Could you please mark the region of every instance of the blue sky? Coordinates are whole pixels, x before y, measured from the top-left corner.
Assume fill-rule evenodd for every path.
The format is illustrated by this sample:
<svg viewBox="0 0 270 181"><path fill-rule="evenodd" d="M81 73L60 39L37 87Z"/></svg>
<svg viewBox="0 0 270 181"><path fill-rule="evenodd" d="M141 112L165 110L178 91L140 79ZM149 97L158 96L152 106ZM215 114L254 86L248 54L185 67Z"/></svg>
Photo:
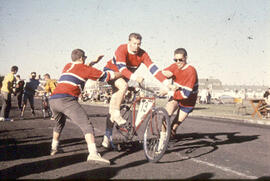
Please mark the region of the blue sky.
<svg viewBox="0 0 270 181"><path fill-rule="evenodd" d="M89 60L93 59L100 54L106 55L96 67L102 69L108 60L112 57L115 50L121 43L126 43L129 33L138 32L143 36L142 48L146 50L154 62L161 68L169 66L172 62L173 52L176 48L183 47L188 51L188 60L197 70L199 78L218 78L225 84L270 85L270 20L270 0L229 0L225 1L207 0L202 1L196 0L170 0L166 1L158 0L81 0L60 0L56 1L50 0L0 0L0 75L6 74L12 65L19 65L19 74L25 79L32 70L40 74L50 73L55 79L59 76L64 65L70 61L70 52L77 47L85 50ZM143 64L136 73L146 76L147 81L157 83L147 71Z"/></svg>

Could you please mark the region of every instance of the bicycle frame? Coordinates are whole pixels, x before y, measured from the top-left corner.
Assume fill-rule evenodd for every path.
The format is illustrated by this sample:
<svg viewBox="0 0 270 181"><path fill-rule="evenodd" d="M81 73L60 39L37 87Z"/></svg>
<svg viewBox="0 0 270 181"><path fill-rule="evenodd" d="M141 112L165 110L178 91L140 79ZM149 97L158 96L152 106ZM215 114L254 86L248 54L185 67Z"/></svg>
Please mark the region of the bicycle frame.
<svg viewBox="0 0 270 181"><path fill-rule="evenodd" d="M155 97L139 97L138 99L137 97L129 107L131 108L132 106L131 112L132 110L132 132L130 133L131 137L132 138L140 128L142 124L149 114L151 115L152 111L153 111L153 107L155 107L156 99ZM146 104L142 102L140 102L144 100L148 100L152 101L152 106L151 104L148 108L147 101ZM139 103L139 109L136 116L136 104ZM127 132L129 132L130 131L124 128L120 128L120 130ZM137 119L140 114L142 114L142 116L138 121Z"/></svg>

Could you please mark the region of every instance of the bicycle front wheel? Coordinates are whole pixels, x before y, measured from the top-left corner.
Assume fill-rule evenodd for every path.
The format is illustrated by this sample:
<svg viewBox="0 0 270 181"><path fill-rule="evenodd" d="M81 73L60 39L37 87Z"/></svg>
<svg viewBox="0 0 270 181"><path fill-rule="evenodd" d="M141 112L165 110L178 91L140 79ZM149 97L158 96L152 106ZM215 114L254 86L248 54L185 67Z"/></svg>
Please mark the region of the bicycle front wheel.
<svg viewBox="0 0 270 181"><path fill-rule="evenodd" d="M144 133L144 144L143 142L144 151L146 158L151 162L157 162L161 159L165 152L167 148L169 140L170 134L170 122L169 117L167 111L163 108L159 107L154 110L151 115L148 116L148 118Z"/></svg>

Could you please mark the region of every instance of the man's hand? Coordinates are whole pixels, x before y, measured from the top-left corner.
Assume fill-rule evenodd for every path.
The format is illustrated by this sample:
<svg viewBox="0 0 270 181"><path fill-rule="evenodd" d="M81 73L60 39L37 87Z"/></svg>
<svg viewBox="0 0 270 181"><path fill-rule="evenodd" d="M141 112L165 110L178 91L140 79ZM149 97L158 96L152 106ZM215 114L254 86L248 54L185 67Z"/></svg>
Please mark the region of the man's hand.
<svg viewBox="0 0 270 181"><path fill-rule="evenodd" d="M178 86L170 84L168 87L170 90L174 91L178 89Z"/></svg>
<svg viewBox="0 0 270 181"><path fill-rule="evenodd" d="M96 60L93 61L87 64L88 66L92 66L100 61L104 56L105 55L99 55Z"/></svg>
<svg viewBox="0 0 270 181"><path fill-rule="evenodd" d="M168 90L163 88L163 89L160 90L159 96L166 96L164 95L168 94Z"/></svg>
<svg viewBox="0 0 270 181"><path fill-rule="evenodd" d="M104 56L105 55L99 55L96 60L92 61L95 63L98 63Z"/></svg>
<svg viewBox="0 0 270 181"><path fill-rule="evenodd" d="M163 70L162 73L162 74L168 78L170 78L174 75L173 74L172 72L167 70Z"/></svg>

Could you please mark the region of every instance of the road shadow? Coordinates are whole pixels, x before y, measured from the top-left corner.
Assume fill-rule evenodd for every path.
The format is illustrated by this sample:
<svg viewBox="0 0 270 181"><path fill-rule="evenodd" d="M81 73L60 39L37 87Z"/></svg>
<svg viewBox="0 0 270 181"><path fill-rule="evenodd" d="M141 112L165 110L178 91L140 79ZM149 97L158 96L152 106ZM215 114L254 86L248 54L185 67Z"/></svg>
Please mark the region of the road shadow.
<svg viewBox="0 0 270 181"><path fill-rule="evenodd" d="M182 179L185 180L208 180L214 176L214 174L212 173L202 173L188 178Z"/></svg>
<svg viewBox="0 0 270 181"><path fill-rule="evenodd" d="M11 179L15 179L32 174L36 174L53 170L67 166L85 161L87 157L87 150L85 153L81 153L64 156L60 157L59 158L60 154L55 157L49 157L50 159L43 160L27 163L17 165L4 169L0 170L0 178ZM110 178L115 176L120 170L131 167L137 166L148 162L145 160L138 161L119 167L112 168L110 167L106 167L80 173L77 173L64 179L73 178L89 178L89 175L91 175L91 178ZM49 155L48 149L49 147L45 147L45 145L50 146L50 144L46 142L32 146L27 148L32 150L28 150L28 155L21 155L25 152L20 151L19 158L29 158L45 156ZM141 150L139 147L131 149L131 147L121 151L122 153L115 157L110 160L112 164L118 159L129 155ZM80 142L84 139L76 138L74 139L69 139L63 140L63 144L69 144L75 141ZM39 146L43 147L42 152L35 150ZM100 152L103 156L106 151ZM19 148L24 149L26 152L26 148ZM30 157L29 153L32 154ZM11 156L13 155L8 155Z"/></svg>
<svg viewBox="0 0 270 181"><path fill-rule="evenodd" d="M26 129L21 129L7 130L0 130L0 134L5 133L13 132L20 131L27 131L35 129L33 128L24 128Z"/></svg>
<svg viewBox="0 0 270 181"><path fill-rule="evenodd" d="M114 144L115 148L110 147L109 149L102 147L101 144L98 144L97 146L101 152L105 154L105 153L113 151L121 153L117 156L111 159L110 158L111 165L114 165L116 160L123 157L128 156L134 153L141 151L143 148L141 143L139 143L139 141L126 142L122 142L116 141Z"/></svg>
<svg viewBox="0 0 270 181"><path fill-rule="evenodd" d="M182 161L203 156L204 155L211 153L217 150L220 146L230 144L240 144L246 142L252 141L258 139L259 135L236 135L240 133L238 132L225 132L221 133L194 133L178 134L176 135L176 139L169 142L169 145L167 150L165 154L175 152L180 152L180 151L184 152L185 156L182 158L178 160L162 162L159 163L170 163Z"/></svg>
<svg viewBox="0 0 270 181"><path fill-rule="evenodd" d="M148 163L147 160L140 160L138 161L133 162L117 167L104 167L91 170L78 173L63 177L58 178L62 180L73 179L110 179L116 176L121 170L142 165Z"/></svg>
<svg viewBox="0 0 270 181"><path fill-rule="evenodd" d="M256 180L263 181L270 180L270 176L263 176L261 177L260 177Z"/></svg>
<svg viewBox="0 0 270 181"><path fill-rule="evenodd" d="M210 108L204 107L195 107L194 110L201 110L208 109Z"/></svg>
<svg viewBox="0 0 270 181"><path fill-rule="evenodd" d="M37 136L35 137L31 137L25 138L21 140L16 140L12 138L8 139L1 140L1 142L5 146L1 146L0 153L0 161L9 161L13 160L20 159L36 158L49 155L51 146L51 138L47 137ZM64 147L82 144L86 144L86 143L82 141L85 139L79 138L74 138L70 139L65 139L60 141L61 146L59 147Z"/></svg>
<svg viewBox="0 0 270 181"><path fill-rule="evenodd" d="M53 170L67 166L81 162L85 161L87 157L87 153L81 153L77 154L74 154L66 156L59 157L38 161L16 165L2 170L0 170L0 178L11 179L15 179L32 174L36 174L48 171Z"/></svg>

